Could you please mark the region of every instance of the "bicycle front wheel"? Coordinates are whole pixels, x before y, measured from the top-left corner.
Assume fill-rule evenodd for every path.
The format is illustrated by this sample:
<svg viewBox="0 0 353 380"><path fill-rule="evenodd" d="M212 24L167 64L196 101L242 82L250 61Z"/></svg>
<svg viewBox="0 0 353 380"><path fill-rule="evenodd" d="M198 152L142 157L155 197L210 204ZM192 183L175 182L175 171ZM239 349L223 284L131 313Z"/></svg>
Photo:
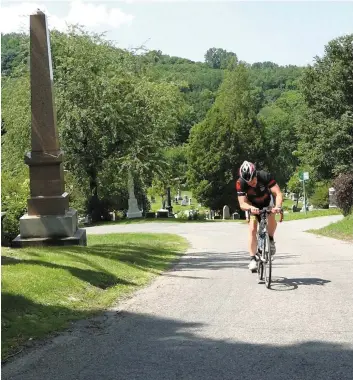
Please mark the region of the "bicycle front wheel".
<svg viewBox="0 0 353 380"><path fill-rule="evenodd" d="M270 288L271 283L272 271L272 256L270 243L268 234L266 234L265 243L265 248L264 246L266 257L266 261L264 264L264 270L265 284L267 288Z"/></svg>

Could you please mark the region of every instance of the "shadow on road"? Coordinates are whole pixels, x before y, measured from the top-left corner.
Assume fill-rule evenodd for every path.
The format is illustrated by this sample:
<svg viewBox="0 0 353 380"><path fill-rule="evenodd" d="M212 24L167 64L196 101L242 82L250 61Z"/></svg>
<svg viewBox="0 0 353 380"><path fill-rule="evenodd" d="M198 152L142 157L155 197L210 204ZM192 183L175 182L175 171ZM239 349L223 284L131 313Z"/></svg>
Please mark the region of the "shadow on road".
<svg viewBox="0 0 353 380"><path fill-rule="evenodd" d="M326 280L319 278L293 278L277 277L273 277L271 285L271 289L277 291L285 291L294 290L298 289L299 286L307 286L314 285L323 286L326 284L331 282L330 280Z"/></svg>
<svg viewBox="0 0 353 380"><path fill-rule="evenodd" d="M140 380L177 380L181 379L204 380L281 380L286 379L297 380L318 379L316 380L351 379L353 371L353 351L349 345L319 341L306 341L289 345L281 344L280 340L275 344L253 344L235 340L211 338L202 330L208 326L196 322L161 318L146 314L139 314L128 312L108 312L104 318L88 321L81 328L66 334L56 346L52 345L50 349L44 348L36 354L37 360L32 364L25 360L11 363L2 368L4 378L33 380L38 379L65 380L73 379L88 380L100 379L109 380L129 379ZM222 335L222 326L214 326L217 335ZM96 329L89 329L89 323L93 323Z"/></svg>
<svg viewBox="0 0 353 380"><path fill-rule="evenodd" d="M203 270L218 270L226 268L243 268L248 270L249 258L249 253L246 251L237 251L233 252L193 252L186 256L182 257L178 263L173 268L173 270L178 270L185 271L198 269ZM287 265L287 263L282 263L282 261L297 257L297 255L289 254L278 254L276 257L276 265Z"/></svg>

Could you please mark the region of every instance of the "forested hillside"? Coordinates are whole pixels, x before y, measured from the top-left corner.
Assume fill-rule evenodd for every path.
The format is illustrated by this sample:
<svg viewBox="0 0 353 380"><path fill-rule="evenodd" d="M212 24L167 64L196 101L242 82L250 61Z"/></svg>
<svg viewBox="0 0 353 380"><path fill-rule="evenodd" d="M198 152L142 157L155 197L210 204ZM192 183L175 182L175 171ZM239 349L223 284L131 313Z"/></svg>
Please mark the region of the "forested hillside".
<svg viewBox="0 0 353 380"><path fill-rule="evenodd" d="M316 57L311 67L281 66L271 62L246 63L235 53L212 47L205 54L205 62L194 62L184 58L165 55L162 51L132 52L117 47L98 36L73 26L68 34L51 31L51 38L54 72L55 96L61 145L65 153L66 184L73 204L82 214L89 212L95 221L107 216L108 211L127 208L127 174L130 169L134 173L137 195L141 208L149 208L148 193L152 188L162 194L167 186L177 187L183 184L192 190L199 203L218 210L227 204L234 210L238 208L234 184L239 166L245 158L274 173L281 187L300 193L299 171L304 169L310 172L309 188L314 199L327 203L327 189L339 173L347 173L353 169L353 35L348 35L328 42L323 57ZM30 148L29 37L21 34L1 35L2 47L2 208L9 211L8 229L17 234L17 220L25 212L28 193L28 170L23 161L23 156Z"/></svg>

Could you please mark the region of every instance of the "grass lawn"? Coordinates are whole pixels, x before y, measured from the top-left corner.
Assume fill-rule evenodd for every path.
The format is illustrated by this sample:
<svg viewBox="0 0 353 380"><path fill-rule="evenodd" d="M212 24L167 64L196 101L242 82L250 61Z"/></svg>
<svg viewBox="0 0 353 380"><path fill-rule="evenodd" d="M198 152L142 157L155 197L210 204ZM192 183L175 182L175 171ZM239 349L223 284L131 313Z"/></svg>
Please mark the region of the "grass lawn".
<svg viewBox="0 0 353 380"><path fill-rule="evenodd" d="M112 305L120 297L125 296L151 280L154 276L170 266L171 262L184 253L189 244L184 238L169 234L126 234L88 235L88 247L55 247L16 249L2 248L2 360L16 352L29 340L43 337L48 334L68 327L70 321L86 318Z"/></svg>
<svg viewBox="0 0 353 380"><path fill-rule="evenodd" d="M336 215L340 215L342 213L337 209L325 209L323 210L319 210L307 211L307 213L301 212L294 212L296 213L290 212L284 215L284 221L288 221L304 219L326 216Z"/></svg>
<svg viewBox="0 0 353 380"><path fill-rule="evenodd" d="M317 230L309 230L307 231L316 234L343 240L352 241L353 243L353 215L348 216L344 218L344 219Z"/></svg>

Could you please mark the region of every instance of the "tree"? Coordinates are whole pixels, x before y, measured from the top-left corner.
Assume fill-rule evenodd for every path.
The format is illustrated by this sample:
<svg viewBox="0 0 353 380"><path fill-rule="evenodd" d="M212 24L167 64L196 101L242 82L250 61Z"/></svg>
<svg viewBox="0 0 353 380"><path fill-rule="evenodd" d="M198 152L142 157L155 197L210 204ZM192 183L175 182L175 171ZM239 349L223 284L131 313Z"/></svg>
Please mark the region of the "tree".
<svg viewBox="0 0 353 380"><path fill-rule="evenodd" d="M104 186L100 178L107 180L101 172L107 171L123 179L112 181L118 188L114 188L115 194L122 194L121 187L126 187L127 173L131 170L135 175L137 184L144 180L151 180L154 173L163 170L163 149L172 144L176 138L176 128L185 103L177 86L163 81L154 82L149 79L144 68L140 66L139 58L126 51L116 48L97 34L90 34L77 27L72 27L67 35L55 31L51 33L56 105L60 142L65 154L65 167L75 178L88 198L88 202L96 220L101 216L99 193ZM3 116L7 132L3 137L3 168L9 171L24 168L23 156L30 148L30 117L29 76L28 71L19 78L7 78L3 83Z"/></svg>
<svg viewBox="0 0 353 380"><path fill-rule="evenodd" d="M245 159L260 163L263 158L262 147L262 128L257 121L254 103L251 94L248 71L244 65L240 64L233 70L227 72L215 102L204 121L192 128L188 150L188 181L192 188L195 197L207 206L216 209L221 209L226 203L234 210L238 207L234 181L237 177L237 171L241 163Z"/></svg>
<svg viewBox="0 0 353 380"><path fill-rule="evenodd" d="M144 72L136 72L137 66L132 58L125 52L118 52L107 42L99 37L74 28L67 37L56 33L53 39L54 62L59 125L67 162L67 169L74 172L82 185L86 184L88 178L89 192L89 204L93 214L93 219L100 219L99 198L100 182L99 178L103 170L124 177L126 182L128 173L132 172L138 178L148 180L154 173L163 169L162 150L173 142L179 115L183 106L183 101L177 86L163 82L155 83L144 77ZM122 185L121 181L114 180L113 183Z"/></svg>
<svg viewBox="0 0 353 380"><path fill-rule="evenodd" d="M27 167L24 163L24 156L30 149L31 118L30 103L30 87L29 76L28 73L20 77L11 77L3 78L2 85L2 123L6 128L6 132L2 137L2 153L1 157L2 163L2 170L11 173L15 176L20 172L22 173Z"/></svg>
<svg viewBox="0 0 353 380"><path fill-rule="evenodd" d="M236 62L237 61L237 57L235 53L231 52L229 52L221 48L217 48L213 47L213 48L208 49L206 53L205 54L205 62L211 67L215 69L226 69L228 66L232 58L234 58Z"/></svg>
<svg viewBox="0 0 353 380"><path fill-rule="evenodd" d="M314 65L306 69L301 84L301 88L307 107L297 129L297 134L300 139L298 149L301 161L311 166L319 178L329 179L341 172L350 170L353 166L353 38L353 34L335 39L329 42L325 49L325 54L323 58L316 57L316 61Z"/></svg>
<svg viewBox="0 0 353 380"><path fill-rule="evenodd" d="M333 185L335 189L335 193L338 207L341 209L344 216L348 216L352 212L353 204L353 170L352 172L342 173L337 176L334 181Z"/></svg>
<svg viewBox="0 0 353 380"><path fill-rule="evenodd" d="M298 138L294 132L304 106L303 98L299 91L291 90L285 92L272 104L263 108L259 113L259 117L265 129L265 140L268 168L275 177L280 186L285 186L291 176L295 170L298 164L298 159L293 153L297 150Z"/></svg>

